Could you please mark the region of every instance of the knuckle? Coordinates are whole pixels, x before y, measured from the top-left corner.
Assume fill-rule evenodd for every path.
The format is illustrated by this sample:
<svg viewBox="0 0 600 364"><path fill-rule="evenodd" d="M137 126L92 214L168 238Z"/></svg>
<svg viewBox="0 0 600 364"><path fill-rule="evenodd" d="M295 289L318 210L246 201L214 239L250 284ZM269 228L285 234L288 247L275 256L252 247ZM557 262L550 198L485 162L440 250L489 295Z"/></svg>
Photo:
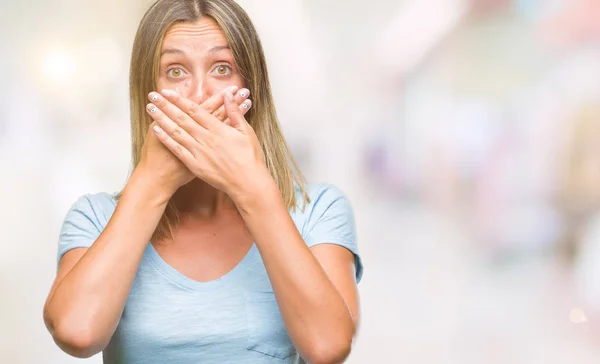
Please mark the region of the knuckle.
<svg viewBox="0 0 600 364"><path fill-rule="evenodd" d="M175 120L174 120L176 124L181 125L186 121L187 117L185 113L180 112L175 116Z"/></svg>
<svg viewBox="0 0 600 364"><path fill-rule="evenodd" d="M179 144L175 144L174 147L176 154L181 154L183 150L182 146Z"/></svg>
<svg viewBox="0 0 600 364"><path fill-rule="evenodd" d="M189 107L187 112L189 116L193 118L193 117L197 115L199 111L199 106L196 104L194 103Z"/></svg>
<svg viewBox="0 0 600 364"><path fill-rule="evenodd" d="M178 127L174 129L172 135L174 136L172 137L177 137L181 136L183 131L182 128Z"/></svg>
<svg viewBox="0 0 600 364"><path fill-rule="evenodd" d="M223 121L225 115L222 109L217 109L213 114L213 116L217 118L222 121Z"/></svg>

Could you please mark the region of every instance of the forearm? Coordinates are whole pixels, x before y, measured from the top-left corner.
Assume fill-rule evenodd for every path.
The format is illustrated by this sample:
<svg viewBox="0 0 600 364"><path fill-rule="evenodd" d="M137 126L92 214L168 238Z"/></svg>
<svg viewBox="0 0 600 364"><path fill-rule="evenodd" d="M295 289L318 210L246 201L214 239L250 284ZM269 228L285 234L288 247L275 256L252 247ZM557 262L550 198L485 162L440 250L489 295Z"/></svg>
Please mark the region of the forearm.
<svg viewBox="0 0 600 364"><path fill-rule="evenodd" d="M279 304L280 310L290 337L299 351L305 359L320 362L325 358L337 358L338 353L343 353L349 350L355 330L355 326L351 313L342 296L328 278L325 272L302 238L288 212L275 185L266 190L262 188L260 196L245 199L238 207L259 249Z"/></svg>
<svg viewBox="0 0 600 364"><path fill-rule="evenodd" d="M128 183L112 217L99 237L81 258L56 286L48 299L45 309L45 317L48 325L56 339L79 337L85 337L83 341L89 344L96 353L104 348L110 339L118 323L144 251L165 209L168 198L157 195L148 181L134 173Z"/></svg>

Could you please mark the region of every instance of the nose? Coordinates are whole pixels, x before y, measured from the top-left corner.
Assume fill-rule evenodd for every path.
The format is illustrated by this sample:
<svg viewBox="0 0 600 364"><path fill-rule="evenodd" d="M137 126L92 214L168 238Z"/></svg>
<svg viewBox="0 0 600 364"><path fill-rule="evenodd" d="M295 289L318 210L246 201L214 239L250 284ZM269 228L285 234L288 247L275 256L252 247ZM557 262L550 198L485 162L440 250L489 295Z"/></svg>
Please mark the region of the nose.
<svg viewBox="0 0 600 364"><path fill-rule="evenodd" d="M196 77L191 77L184 83L184 90L182 90L182 94L189 99L196 103L200 104L204 102L206 98L210 96L208 91L206 88L206 83L204 79Z"/></svg>

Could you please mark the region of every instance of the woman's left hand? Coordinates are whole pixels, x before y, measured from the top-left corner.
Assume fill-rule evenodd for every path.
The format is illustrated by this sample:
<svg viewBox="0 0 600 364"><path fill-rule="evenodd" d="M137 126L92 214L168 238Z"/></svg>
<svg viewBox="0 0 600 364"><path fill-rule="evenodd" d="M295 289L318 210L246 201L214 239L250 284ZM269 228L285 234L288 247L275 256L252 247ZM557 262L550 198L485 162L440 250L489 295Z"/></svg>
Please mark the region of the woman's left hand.
<svg viewBox="0 0 600 364"><path fill-rule="evenodd" d="M154 130L159 140L176 156L182 161L195 176L226 193L235 201L235 197L245 193L258 191L272 178L264 162L264 155L255 132L243 116L250 106L248 99L241 107L235 102L231 88L225 91L224 96L225 109L229 120L228 126L199 105L172 90L164 90L159 94L153 92L152 103L158 107L151 115L158 125Z"/></svg>

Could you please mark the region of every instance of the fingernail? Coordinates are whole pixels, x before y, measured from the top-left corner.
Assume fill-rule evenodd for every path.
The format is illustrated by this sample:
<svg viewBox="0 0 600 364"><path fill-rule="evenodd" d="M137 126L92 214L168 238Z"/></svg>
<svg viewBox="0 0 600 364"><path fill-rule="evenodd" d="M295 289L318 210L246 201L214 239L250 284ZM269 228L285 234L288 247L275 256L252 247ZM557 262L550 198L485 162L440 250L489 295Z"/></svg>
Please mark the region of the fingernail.
<svg viewBox="0 0 600 364"><path fill-rule="evenodd" d="M174 97L178 94L173 90L167 89L163 89L161 92L163 96L168 97Z"/></svg>
<svg viewBox="0 0 600 364"><path fill-rule="evenodd" d="M232 92L231 89L227 89L225 93L226 96L228 100L233 100L234 97Z"/></svg>
<svg viewBox="0 0 600 364"><path fill-rule="evenodd" d="M232 94L236 92L238 90L238 86L232 86L228 87L224 89L223 90L224 94L227 94L227 92L231 92Z"/></svg>
<svg viewBox="0 0 600 364"><path fill-rule="evenodd" d="M250 93L249 90L245 89L242 89L241 93L240 91L240 96L244 98L248 97L249 93Z"/></svg>
<svg viewBox="0 0 600 364"><path fill-rule="evenodd" d="M158 93L154 92L151 92L149 95L149 99L152 101L157 101L159 97Z"/></svg>
<svg viewBox="0 0 600 364"><path fill-rule="evenodd" d="M152 113L156 111L157 109L155 105L151 104L150 103L147 107L148 111Z"/></svg>
<svg viewBox="0 0 600 364"><path fill-rule="evenodd" d="M251 101L249 100L245 100L241 105L242 108L247 109L251 106Z"/></svg>
<svg viewBox="0 0 600 364"><path fill-rule="evenodd" d="M156 125L153 126L153 131L158 134L162 131L160 127Z"/></svg>

